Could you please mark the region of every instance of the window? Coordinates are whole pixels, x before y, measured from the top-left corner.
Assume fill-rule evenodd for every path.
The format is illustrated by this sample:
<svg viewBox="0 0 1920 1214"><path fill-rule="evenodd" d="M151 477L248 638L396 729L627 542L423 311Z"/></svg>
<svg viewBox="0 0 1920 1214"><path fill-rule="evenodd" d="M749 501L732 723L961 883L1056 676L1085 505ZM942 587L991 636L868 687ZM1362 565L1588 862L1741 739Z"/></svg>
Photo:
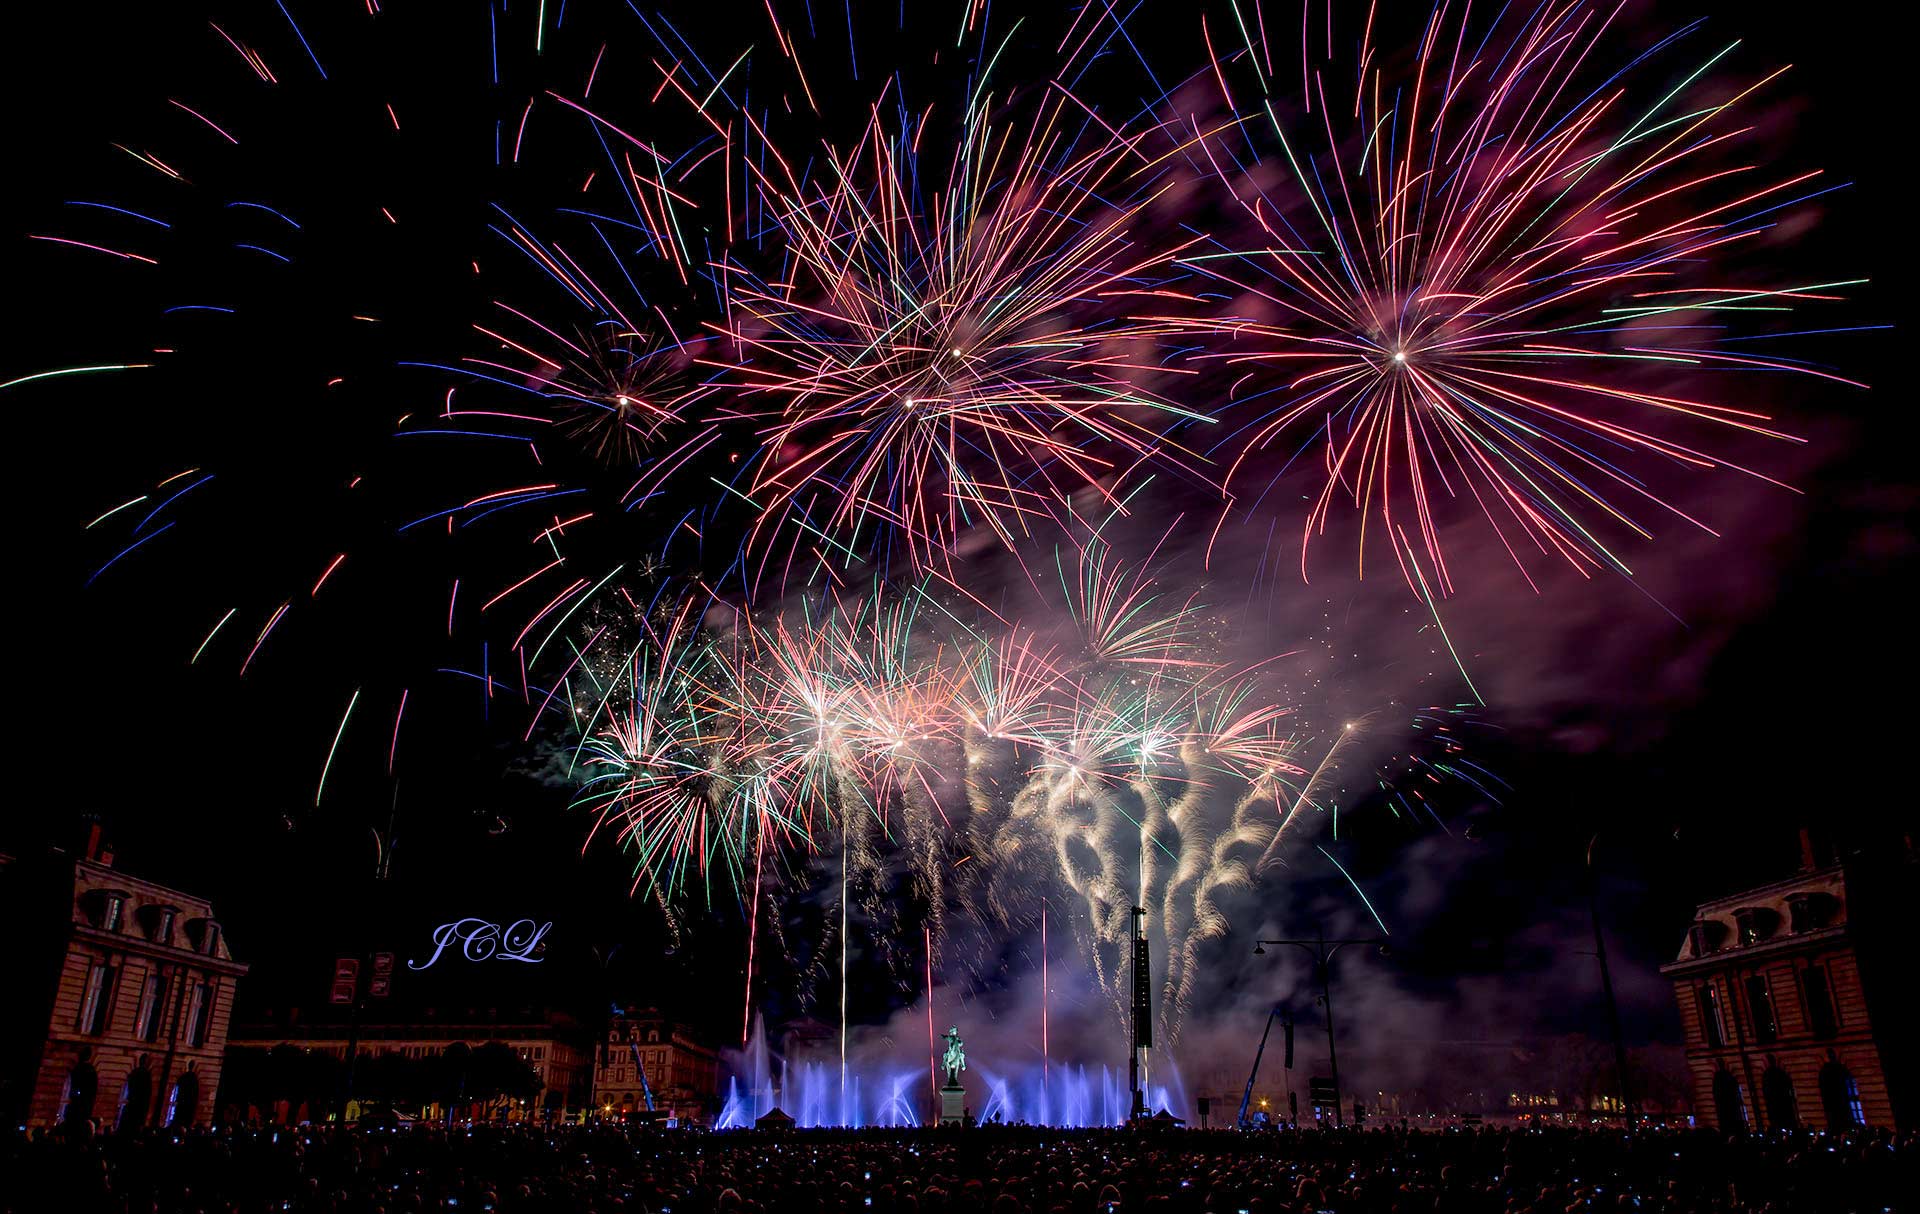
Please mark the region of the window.
<svg viewBox="0 0 1920 1214"><path fill-rule="evenodd" d="M125 896L119 893L109 892L105 897L105 903L100 927L109 931L117 931L121 930L125 912Z"/></svg>
<svg viewBox="0 0 1920 1214"><path fill-rule="evenodd" d="M1771 1128L1788 1128L1797 1124L1797 1102L1790 1078L1778 1065L1770 1064L1763 1075L1761 1087L1766 1117Z"/></svg>
<svg viewBox="0 0 1920 1214"><path fill-rule="evenodd" d="M103 1032L109 1024L113 994L114 971L106 962L96 962L90 967L84 988L78 1026L81 1032L96 1034Z"/></svg>
<svg viewBox="0 0 1920 1214"><path fill-rule="evenodd" d="M1748 1128L1748 1120L1745 1097L1739 1083L1731 1073L1725 1070L1719 1070L1713 1079L1713 1094L1717 1121L1721 1130L1728 1133L1743 1132Z"/></svg>
<svg viewBox="0 0 1920 1214"><path fill-rule="evenodd" d="M1768 979L1762 975L1756 975L1747 979L1746 985L1749 1007L1753 1022L1756 1040L1763 1044L1775 1042L1779 1035L1778 1024Z"/></svg>
<svg viewBox="0 0 1920 1214"><path fill-rule="evenodd" d="M190 1126L195 1122L198 1100L198 1077L191 1069L182 1074L169 1091L164 1117L165 1124L172 1126Z"/></svg>
<svg viewBox="0 0 1920 1214"><path fill-rule="evenodd" d="M142 1041L153 1041L157 1035L162 987L162 982L158 974L150 974L143 981L136 1013L135 1034Z"/></svg>
<svg viewBox="0 0 1920 1214"><path fill-rule="evenodd" d="M145 1125L152 1101L152 1075L145 1065L141 1065L130 1071L122 1089L118 1126L123 1133L137 1130Z"/></svg>
<svg viewBox="0 0 1920 1214"><path fill-rule="evenodd" d="M1703 1034L1709 1047L1719 1047L1725 1045L1727 1037L1722 1008L1714 985L1709 981L1697 988L1697 1005Z"/></svg>
<svg viewBox="0 0 1920 1214"><path fill-rule="evenodd" d="M196 983L191 990L187 1016L187 1046L196 1047L205 1044L212 1003L212 989L207 983Z"/></svg>
<svg viewBox="0 0 1920 1214"><path fill-rule="evenodd" d="M1865 1124L1864 1111L1856 1079L1846 1067L1834 1059L1821 1069L1819 1080L1823 1106L1830 1129L1838 1131Z"/></svg>
<svg viewBox="0 0 1920 1214"><path fill-rule="evenodd" d="M91 1118L97 1093L98 1078L95 1070L89 1063L81 1062L70 1071L67 1086L67 1097L62 1116L63 1120L77 1122Z"/></svg>
<svg viewBox="0 0 1920 1214"><path fill-rule="evenodd" d="M1812 908L1810 893L1796 893L1788 897L1789 922L1791 932L1798 934L1812 930L1817 926Z"/></svg>
<svg viewBox="0 0 1920 1214"><path fill-rule="evenodd" d="M1837 1035L1839 1023L1831 992L1828 973L1824 966L1810 965L1801 972L1801 986L1810 1031L1817 1037L1831 1037Z"/></svg>
<svg viewBox="0 0 1920 1214"><path fill-rule="evenodd" d="M161 944L170 944L172 940L176 910L170 907L159 908L153 920L153 942Z"/></svg>

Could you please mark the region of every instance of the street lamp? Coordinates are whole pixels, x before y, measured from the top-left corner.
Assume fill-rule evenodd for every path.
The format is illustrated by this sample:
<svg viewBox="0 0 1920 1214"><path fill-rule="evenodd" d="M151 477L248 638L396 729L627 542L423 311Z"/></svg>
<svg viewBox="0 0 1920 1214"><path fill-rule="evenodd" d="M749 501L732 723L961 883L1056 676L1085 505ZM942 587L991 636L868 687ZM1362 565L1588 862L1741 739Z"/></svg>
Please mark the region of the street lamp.
<svg viewBox="0 0 1920 1214"><path fill-rule="evenodd" d="M1621 1023L1610 972L1598 907L1595 853L1600 835L1597 831L1590 839L1586 849L1585 884L1597 957L1608 1014L1618 1076L1620 1097L1629 1131L1636 1122L1635 1104L1629 1076Z"/></svg>
<svg viewBox="0 0 1920 1214"><path fill-rule="evenodd" d="M1343 1126L1333 1017L1330 988L1330 961L1339 948L1346 945L1375 944L1385 948L1385 941L1382 937L1327 939L1320 932L1313 940L1291 939L1257 940L1253 951L1255 955L1265 955L1265 944L1290 945L1303 948L1314 959L1316 975L1319 980L1328 1037L1330 1076L1336 1125Z"/></svg>

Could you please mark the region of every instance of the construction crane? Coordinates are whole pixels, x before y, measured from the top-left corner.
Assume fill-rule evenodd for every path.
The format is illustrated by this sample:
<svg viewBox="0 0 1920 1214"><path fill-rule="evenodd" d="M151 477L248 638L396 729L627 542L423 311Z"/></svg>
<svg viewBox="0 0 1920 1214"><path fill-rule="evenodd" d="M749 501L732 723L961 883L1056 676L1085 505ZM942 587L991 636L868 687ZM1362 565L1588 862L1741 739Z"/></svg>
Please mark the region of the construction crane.
<svg viewBox="0 0 1920 1214"><path fill-rule="evenodd" d="M1281 1006L1275 1006L1271 1011L1261 1038L1238 1112L1237 1125L1243 1129L1248 1127L1248 1113L1251 1097L1268 1039L1275 1020L1283 1020L1286 1040L1286 1066L1291 1068L1292 1040L1292 1023Z"/></svg>
<svg viewBox="0 0 1920 1214"><path fill-rule="evenodd" d="M650 1113L655 1111L655 1106L648 1082L646 1071L637 1043L629 1037L628 1044L633 1056L635 1066L640 1078L646 1109Z"/></svg>

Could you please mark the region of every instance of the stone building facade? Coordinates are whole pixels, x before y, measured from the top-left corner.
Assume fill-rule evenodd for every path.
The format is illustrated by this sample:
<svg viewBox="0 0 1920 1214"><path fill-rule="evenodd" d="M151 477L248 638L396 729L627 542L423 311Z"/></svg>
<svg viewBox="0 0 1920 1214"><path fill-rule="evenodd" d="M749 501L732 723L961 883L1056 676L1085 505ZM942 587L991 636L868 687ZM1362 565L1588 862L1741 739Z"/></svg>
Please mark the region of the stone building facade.
<svg viewBox="0 0 1920 1214"><path fill-rule="evenodd" d="M654 1111L691 1124L709 1124L718 1110L718 1058L715 1051L699 1043L685 1026L677 1025L654 1009L628 1008L611 1017L594 1062L593 1107L601 1117L618 1118L646 1110L649 1093Z"/></svg>
<svg viewBox="0 0 1920 1214"><path fill-rule="evenodd" d="M383 1055L416 1061L445 1060L451 1053L497 1043L510 1049L531 1069L540 1086L534 1098L524 1104L499 1099L486 1104L423 1100L398 1102L427 1120L550 1120L581 1116L589 1089L591 1055L578 1023L568 1014L544 1008L511 1009L458 1007L407 1009L398 1014L364 1013L357 1025L349 1025L345 1009L330 1005L315 1009L281 1007L234 1026L230 1041L237 1050L271 1050L284 1045L345 1061L351 1042L364 1096ZM284 1106L253 1110L264 1120L301 1120L302 1109ZM323 1120L331 1110L311 1107L304 1110L307 1119Z"/></svg>
<svg viewBox="0 0 1920 1214"><path fill-rule="evenodd" d="M1912 1114L1900 1107L1902 1080L1914 1026L1894 941L1883 941L1881 898L1913 863L1880 856L1879 863L1839 863L1802 835L1802 867L1794 876L1701 904L1677 958L1661 968L1674 987L1683 1028L1695 1107L1702 1119L1731 1132L1804 1125L1833 1130L1905 1123Z"/></svg>
<svg viewBox="0 0 1920 1214"><path fill-rule="evenodd" d="M80 856L55 851L40 857L0 857L0 907L29 932L4 1031L5 1070L0 1073L0 1113L13 1124L44 1128L72 1118L106 1128L205 1125L212 1117L236 984L248 967L235 961L213 907L207 900L119 870L98 826Z"/></svg>

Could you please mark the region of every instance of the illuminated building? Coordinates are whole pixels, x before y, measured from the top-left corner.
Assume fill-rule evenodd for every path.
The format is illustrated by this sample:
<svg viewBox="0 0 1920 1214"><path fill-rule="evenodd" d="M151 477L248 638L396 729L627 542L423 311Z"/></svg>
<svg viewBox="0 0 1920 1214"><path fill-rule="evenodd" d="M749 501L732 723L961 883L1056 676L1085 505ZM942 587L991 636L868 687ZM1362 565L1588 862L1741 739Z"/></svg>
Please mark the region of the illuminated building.
<svg viewBox="0 0 1920 1214"><path fill-rule="evenodd" d="M647 1111L650 1093L653 1111L689 1123L709 1124L718 1109L718 1059L715 1051L697 1042L686 1027L672 1022L655 1009L628 1008L611 1017L594 1062L593 1107L601 1116L616 1118Z"/></svg>
<svg viewBox="0 0 1920 1214"><path fill-rule="evenodd" d="M1908 949L1897 933L1898 891L1911 885L1914 867L1911 844L1841 861L1803 830L1800 869L1793 876L1700 904L1677 959L1661 967L1674 986L1682 1022L1695 1108L1723 1130L1763 1130L1798 1125L1827 1129L1910 1124L1915 1118L1911 1073L1915 1017L1901 962Z"/></svg>
<svg viewBox="0 0 1920 1214"><path fill-rule="evenodd" d="M101 828L95 824L79 857L57 850L37 858L0 856L0 907L21 932L10 971L0 1082L0 1114L11 1124L45 1128L67 1119L92 1122L101 1129L205 1125L212 1119L236 983L248 967L235 961L209 901L116 869Z"/></svg>
<svg viewBox="0 0 1920 1214"><path fill-rule="evenodd" d="M235 1024L230 1038L234 1050L268 1051L285 1046L345 1062L350 1040L355 1041L355 1105L350 1114L383 1105L418 1115L422 1120L540 1120L573 1118L584 1111L589 1079L589 1054L581 1027L571 1015L543 1008L425 1007L364 1012L355 1030L344 1009L328 1003L317 1008L288 1007L267 1009L257 1018ZM530 1098L495 1095L462 1100L456 1060L491 1044L506 1047L530 1070L537 1086ZM263 1101L235 1092L231 1099L248 1102L262 1120L324 1120L338 1084L329 1080L316 1092L267 1091ZM381 1078L403 1068L415 1073L395 1079L405 1092L383 1092Z"/></svg>

